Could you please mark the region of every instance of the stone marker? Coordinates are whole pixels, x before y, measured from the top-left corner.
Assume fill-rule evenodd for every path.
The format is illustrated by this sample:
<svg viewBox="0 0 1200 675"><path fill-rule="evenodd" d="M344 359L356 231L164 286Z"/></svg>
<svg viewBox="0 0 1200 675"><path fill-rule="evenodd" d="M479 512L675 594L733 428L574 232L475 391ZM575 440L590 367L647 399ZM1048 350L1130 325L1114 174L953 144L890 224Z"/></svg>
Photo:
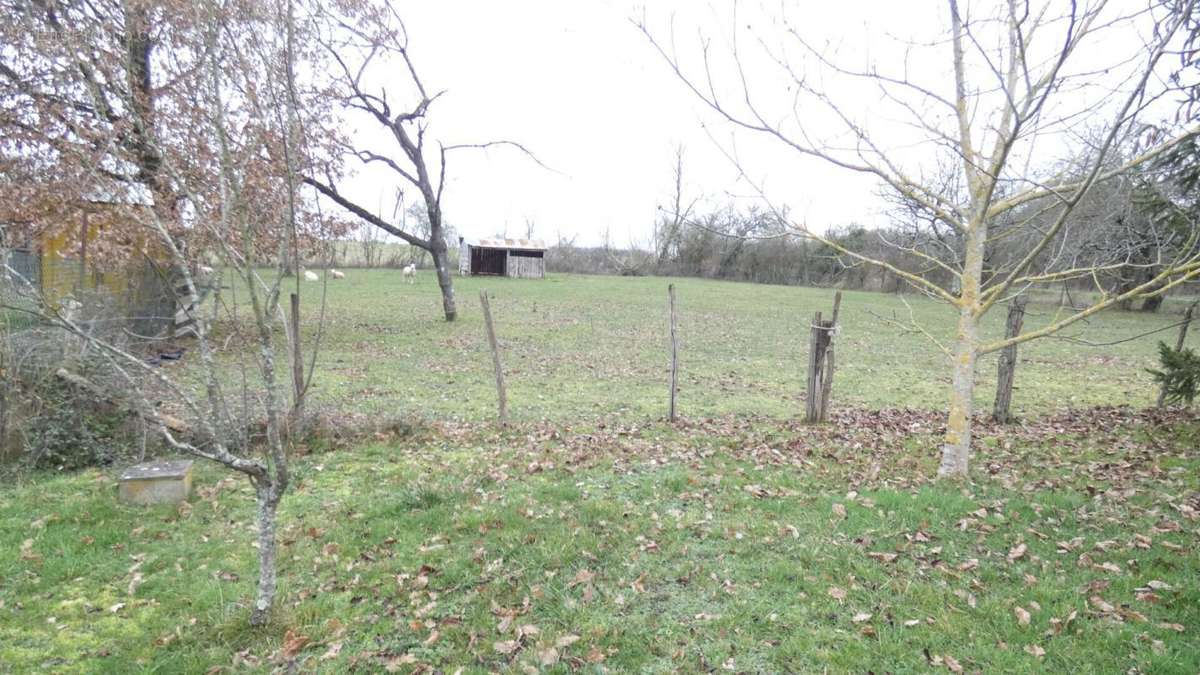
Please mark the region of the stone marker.
<svg viewBox="0 0 1200 675"><path fill-rule="evenodd" d="M119 494L122 501L135 504L153 504L182 502L190 494L193 460L179 460L145 463L132 466L125 470L119 478Z"/></svg>

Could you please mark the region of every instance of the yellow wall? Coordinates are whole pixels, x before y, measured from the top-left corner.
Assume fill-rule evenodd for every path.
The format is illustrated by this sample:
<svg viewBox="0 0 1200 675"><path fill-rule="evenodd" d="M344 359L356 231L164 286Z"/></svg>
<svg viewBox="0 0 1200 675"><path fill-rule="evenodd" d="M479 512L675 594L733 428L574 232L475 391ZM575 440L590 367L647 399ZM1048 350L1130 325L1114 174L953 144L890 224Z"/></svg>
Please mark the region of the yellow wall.
<svg viewBox="0 0 1200 675"><path fill-rule="evenodd" d="M145 262L140 255L105 267L102 272L94 262L95 244L107 229L106 223L122 216L115 210L101 205L90 205L85 213L82 209L73 221L41 235L39 243L41 291L44 301L56 306L67 297L101 291L123 300L127 299L131 290L135 289ZM84 274L80 274L80 241L86 223L87 247ZM135 245L134 250L143 248Z"/></svg>

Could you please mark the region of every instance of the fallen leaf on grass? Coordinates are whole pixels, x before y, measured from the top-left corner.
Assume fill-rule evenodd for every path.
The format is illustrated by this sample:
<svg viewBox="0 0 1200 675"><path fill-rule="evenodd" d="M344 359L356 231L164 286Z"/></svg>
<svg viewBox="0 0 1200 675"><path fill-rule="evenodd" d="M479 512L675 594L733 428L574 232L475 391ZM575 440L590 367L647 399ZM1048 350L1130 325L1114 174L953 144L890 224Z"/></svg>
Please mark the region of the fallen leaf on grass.
<svg viewBox="0 0 1200 675"><path fill-rule="evenodd" d="M507 655L511 654L518 650L520 646L519 642L515 640L507 640L505 641L498 641L494 643L493 647L496 652Z"/></svg>
<svg viewBox="0 0 1200 675"><path fill-rule="evenodd" d="M838 587L830 587L827 592L831 597L839 601L845 600L847 596L847 592L843 589Z"/></svg>
<svg viewBox="0 0 1200 675"><path fill-rule="evenodd" d="M852 623L860 623L868 621L874 616L870 613L860 612L855 614L852 618Z"/></svg>
<svg viewBox="0 0 1200 675"><path fill-rule="evenodd" d="M296 634L293 630L289 629L285 635L282 647L282 656L287 659L291 659L305 647L310 642L310 638L304 635Z"/></svg>
<svg viewBox="0 0 1200 675"><path fill-rule="evenodd" d="M1062 634L1077 617L1078 613L1077 611L1073 611L1064 619L1052 618L1049 623L1050 623L1051 629L1046 632L1046 636L1052 636Z"/></svg>
<svg viewBox="0 0 1200 675"><path fill-rule="evenodd" d="M1098 610L1105 613L1111 613L1115 611L1114 606L1104 600L1099 596L1091 596L1088 601Z"/></svg>
<svg viewBox="0 0 1200 675"><path fill-rule="evenodd" d="M1025 556L1027 551L1027 545L1024 543L1020 543L1008 552L1007 557L1010 562L1014 562Z"/></svg>
<svg viewBox="0 0 1200 675"><path fill-rule="evenodd" d="M564 649L570 646L579 640L580 636L572 634L568 634L558 638L555 643L555 647L559 649Z"/></svg>
<svg viewBox="0 0 1200 675"><path fill-rule="evenodd" d="M1020 606L1015 606L1013 611L1018 621L1018 624L1022 626L1028 626L1031 620L1031 616L1029 612Z"/></svg>
<svg viewBox="0 0 1200 675"><path fill-rule="evenodd" d="M335 642L329 646L325 653L320 658L320 660L325 661L334 659L338 657L343 647L343 642Z"/></svg>
<svg viewBox="0 0 1200 675"><path fill-rule="evenodd" d="M37 561L41 560L41 556L32 550L34 542L32 538L23 541L20 547L20 557L22 560L33 561Z"/></svg>
<svg viewBox="0 0 1200 675"><path fill-rule="evenodd" d="M1024 651L1038 658L1044 657L1046 653L1043 647L1037 645L1027 645L1024 647Z"/></svg>
<svg viewBox="0 0 1200 675"><path fill-rule="evenodd" d="M573 587L577 585L590 583L595 577L595 573L585 568L578 571L572 581L568 583L568 587Z"/></svg>
<svg viewBox="0 0 1200 675"><path fill-rule="evenodd" d="M884 563L892 563L898 558L898 554L894 553L878 552L868 552L866 556Z"/></svg>

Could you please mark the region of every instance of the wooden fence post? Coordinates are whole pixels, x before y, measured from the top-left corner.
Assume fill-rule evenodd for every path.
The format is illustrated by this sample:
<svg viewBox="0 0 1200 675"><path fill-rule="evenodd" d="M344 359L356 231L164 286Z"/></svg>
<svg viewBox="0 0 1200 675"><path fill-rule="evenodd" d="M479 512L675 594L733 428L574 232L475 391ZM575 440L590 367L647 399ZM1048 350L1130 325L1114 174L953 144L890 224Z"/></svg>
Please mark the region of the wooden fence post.
<svg viewBox="0 0 1200 675"><path fill-rule="evenodd" d="M993 419L997 424L1008 424L1012 419L1010 410L1017 357L1017 344L1012 344L1001 350L998 365L997 389L993 409ZM1024 298L1018 297L1010 304L1007 317L1005 338L1013 338L1020 334L1022 328L1026 302Z"/></svg>
<svg viewBox="0 0 1200 675"><path fill-rule="evenodd" d="M1197 301L1188 306L1185 312L1183 320L1180 327L1175 350L1180 352L1184 347L1190 323L1192 321L1195 308L1200 301ZM1156 403L1157 407L1162 408L1165 406L1166 398L1166 386L1164 382L1163 386L1160 390Z"/></svg>
<svg viewBox="0 0 1200 675"><path fill-rule="evenodd" d="M834 369L832 342L840 310L841 294L839 290L835 295L833 312L829 321L823 321L821 311L815 314L810 329L810 339L805 421L811 423L827 421Z"/></svg>
<svg viewBox="0 0 1200 675"><path fill-rule="evenodd" d="M499 421L502 426L507 425L507 403L506 390L498 343L495 335L494 326L486 291L480 290L480 299L484 317L487 335L492 355L498 394Z"/></svg>
<svg viewBox="0 0 1200 675"><path fill-rule="evenodd" d="M813 424L819 420L819 395L821 379L820 372L822 364L821 355L821 344L823 335L822 312L816 312L810 327L810 338L807 387L805 421Z"/></svg>
<svg viewBox="0 0 1200 675"><path fill-rule="evenodd" d="M292 357L292 373L294 389L293 414L293 422L299 422L303 407L304 397L303 354L300 339L300 296L296 293L291 293L290 298Z"/></svg>
<svg viewBox="0 0 1200 675"><path fill-rule="evenodd" d="M676 402L677 390L677 375L678 371L677 356L677 327L675 303L675 290L673 284L668 285L669 304L670 361L669 404L668 420L673 423L677 420L677 406Z"/></svg>
<svg viewBox="0 0 1200 675"><path fill-rule="evenodd" d="M819 419L820 422L827 422L830 406L831 390L835 367L833 340L837 331L840 306L842 295L841 291L836 291L832 314L824 337L825 349L824 365L821 370L821 376L822 380Z"/></svg>

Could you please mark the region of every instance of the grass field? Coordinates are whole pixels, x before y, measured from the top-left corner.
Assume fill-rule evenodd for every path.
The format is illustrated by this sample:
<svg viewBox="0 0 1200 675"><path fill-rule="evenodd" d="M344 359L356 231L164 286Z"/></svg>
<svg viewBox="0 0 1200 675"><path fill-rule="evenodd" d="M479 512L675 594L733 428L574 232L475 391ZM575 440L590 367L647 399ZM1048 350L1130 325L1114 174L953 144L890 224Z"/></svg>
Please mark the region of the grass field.
<svg viewBox="0 0 1200 675"><path fill-rule="evenodd" d="M426 273L411 287L393 270L351 270L347 279L328 285L327 321L314 398L335 408L403 413L435 419L482 420L495 414L495 389L478 300L479 289L488 289L503 349L513 417L526 420L579 421L607 417L628 421L663 417L666 404L667 350L666 285L677 284L681 346L680 407L684 416L699 417L736 413L788 418L801 411L809 326L814 311L830 312L833 291L688 279L552 276L544 281L476 278L455 279L461 320L451 325L440 320L440 301L434 277ZM843 302L842 331L837 342L837 406L944 408L948 397L949 368L945 356L926 336L902 331L877 317L909 319L909 310L897 295L847 291ZM1042 340L1022 347L1013 404L1018 415L1037 415L1064 408L1102 404L1148 405L1156 395L1145 368L1155 365L1157 339L1175 339L1170 331L1116 345L1095 348L1060 340ZM1177 322L1177 316L1108 312L1067 334L1103 344ZM916 319L944 342L953 332L953 317L949 308L918 296L908 299ZM994 355L984 358L979 368L978 404L991 405L996 367ZM319 306L317 285L307 285L304 312L310 338ZM1027 328L1047 323L1058 310L1048 305L1032 305L1026 319ZM1004 307L987 316L986 336L1003 334Z"/></svg>
<svg viewBox="0 0 1200 675"><path fill-rule="evenodd" d="M524 672L1093 672L1196 673L1200 668L1200 427L1189 411L1135 412L1155 396L1148 375L1156 336L1094 348L1043 340L1022 350L1015 401L1024 423L1006 428L979 423L971 480L961 483L934 482L946 379L944 357L926 338L903 333L874 316L909 315L895 296L851 292L844 297L833 423L814 427L796 423L810 314L830 308L831 291L676 279L681 313L682 422L664 424L666 365L665 279L553 277L545 281L459 280L460 322L443 323L431 276L410 287L393 271L350 271L348 280L331 284L315 402L329 412L416 420L361 447L300 446L292 486L280 509L280 592L272 625L254 630L247 623L255 576L253 494L247 482L199 462L194 496L180 507L130 507L116 501L116 468L60 475L34 474L0 487L0 672ZM501 431L491 424L495 395L476 296L487 287L504 347L514 425ZM1110 312L1087 325L1082 338L1111 343L1175 322L1175 317ZM929 302L910 298L915 317L933 329L949 312ZM310 283L304 309L310 342L319 308ZM994 359L981 365L980 404L990 399ZM1050 320L1053 308L1034 305L1030 325ZM988 332L998 333L1003 313L992 316ZM237 347L228 324L217 330Z"/></svg>
<svg viewBox="0 0 1200 675"><path fill-rule="evenodd" d="M350 451L308 456L296 462L297 485L281 510L281 592L274 624L258 631L245 623L255 575L250 486L207 465L199 471L197 496L182 507L132 508L116 503L113 476L97 470L0 490L0 672L380 672L946 672L1195 673L1200 666L1200 558L1197 554L1199 429L1102 410L999 435L985 430L977 479L967 485L930 483L937 452L930 416L888 414L841 417L825 428L730 418L706 424L573 430L556 425L530 425L499 436L484 426L444 426Z"/></svg>

